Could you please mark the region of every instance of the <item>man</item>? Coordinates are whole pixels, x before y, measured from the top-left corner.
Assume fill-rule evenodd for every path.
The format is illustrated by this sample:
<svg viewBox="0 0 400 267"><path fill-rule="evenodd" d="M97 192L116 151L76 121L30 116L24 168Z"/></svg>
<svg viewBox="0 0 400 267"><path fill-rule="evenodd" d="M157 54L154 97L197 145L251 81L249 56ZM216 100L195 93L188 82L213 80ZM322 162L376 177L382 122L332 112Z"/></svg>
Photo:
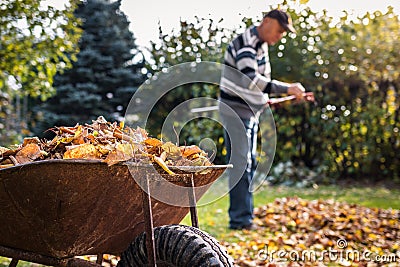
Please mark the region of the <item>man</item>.
<svg viewBox="0 0 400 267"><path fill-rule="evenodd" d="M267 104L269 94L285 94L294 95L301 100L306 89L299 83L285 83L271 79L271 70L268 53L268 46L276 44L283 36L285 32L295 32L290 16L285 12L277 9L268 12L258 26L253 25L231 42L225 53L224 60L225 65L222 74L220 85L219 110L225 131L225 143L227 151L227 157L233 165L233 169L229 170L230 203L229 210L229 228L234 229L254 229L253 220L253 198L250 186L256 166L256 153L258 122L258 117Z"/></svg>

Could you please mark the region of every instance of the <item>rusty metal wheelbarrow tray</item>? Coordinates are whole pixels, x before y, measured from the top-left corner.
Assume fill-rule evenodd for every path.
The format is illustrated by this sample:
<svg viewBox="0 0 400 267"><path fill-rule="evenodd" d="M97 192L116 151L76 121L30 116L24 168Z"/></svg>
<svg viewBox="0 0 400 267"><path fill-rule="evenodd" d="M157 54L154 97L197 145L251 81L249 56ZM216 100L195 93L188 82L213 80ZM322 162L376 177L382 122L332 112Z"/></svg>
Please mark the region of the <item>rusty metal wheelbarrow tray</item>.
<svg viewBox="0 0 400 267"><path fill-rule="evenodd" d="M144 212L142 197L142 190L134 178L141 177L148 177L150 189L159 186L152 165L134 165L118 164L110 166L100 161L80 160L44 160L0 170L0 246L11 248L59 259L82 255L107 254L117 254L123 252L132 240L139 234L145 231ZM188 186L187 178L191 175L195 184L195 194L197 201L209 187L226 169L226 165L207 167L207 171L193 173L184 171L174 176L163 174L162 177L175 184L183 186ZM154 226L179 223L189 213L189 207L170 205L152 198L151 205ZM182 201L187 201L188 195L182 194ZM171 193L165 192L166 196Z"/></svg>

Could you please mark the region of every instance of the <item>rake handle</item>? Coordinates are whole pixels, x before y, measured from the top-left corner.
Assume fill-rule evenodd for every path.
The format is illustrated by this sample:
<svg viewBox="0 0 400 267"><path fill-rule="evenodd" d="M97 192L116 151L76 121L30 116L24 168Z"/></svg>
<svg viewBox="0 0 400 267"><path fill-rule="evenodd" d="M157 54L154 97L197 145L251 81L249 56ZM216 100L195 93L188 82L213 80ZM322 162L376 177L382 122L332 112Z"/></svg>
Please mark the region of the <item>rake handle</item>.
<svg viewBox="0 0 400 267"><path fill-rule="evenodd" d="M288 101L296 100L298 98L294 95L291 95L289 96L277 98L272 98L267 101L268 105L273 106ZM303 93L303 98L305 101L314 102L315 100L315 98L313 92L305 92L307 93Z"/></svg>

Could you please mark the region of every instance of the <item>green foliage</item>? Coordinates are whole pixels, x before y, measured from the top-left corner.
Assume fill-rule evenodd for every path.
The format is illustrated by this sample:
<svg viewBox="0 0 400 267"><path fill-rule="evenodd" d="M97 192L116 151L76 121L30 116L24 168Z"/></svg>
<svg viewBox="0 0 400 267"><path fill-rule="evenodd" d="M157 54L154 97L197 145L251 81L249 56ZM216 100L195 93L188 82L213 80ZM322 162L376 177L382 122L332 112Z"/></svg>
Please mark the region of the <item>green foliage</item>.
<svg viewBox="0 0 400 267"><path fill-rule="evenodd" d="M270 54L273 78L289 82L300 81L307 89L316 95L317 104L306 103L282 106L273 110L278 136L275 165L279 162L292 162L296 168L305 163L305 169L318 173L324 172L330 179L340 178L370 179L387 178L399 181L400 165L400 140L399 136L400 122L399 93L400 83L398 66L400 57L398 36L400 32L399 17L389 7L386 13L377 12L369 13L357 18L352 18L346 13L337 21L327 15L325 10L322 14L315 13L303 3L296 10L291 6L296 1L284 1L279 7L286 10L291 14L298 34L289 33L276 45L270 47ZM244 18L235 32L228 31L212 21L198 20L194 23L181 22L181 32L164 35L160 29L161 44L154 44L151 51L156 63L151 68L155 72L182 62L206 60L221 62L225 48L232 36L252 24L257 23L253 18ZM174 90L172 94L165 97L165 104L156 110L151 129L158 129L171 108L191 97L204 96L216 97L218 90L216 86L207 92L203 89L196 91L192 85L185 85ZM203 123L188 124L189 129L183 132L183 141L195 142L201 140L197 135L209 134L209 138L218 141L218 151L222 151L223 138L219 126ZM221 48L206 45L214 40ZM206 28L210 34L201 37ZM262 136L264 142L268 142L268 136ZM215 32L208 29L218 30L220 35Z"/></svg>
<svg viewBox="0 0 400 267"><path fill-rule="evenodd" d="M43 131L55 125L68 125L89 122L101 115L110 121L121 120L130 99L137 88L144 79L141 70L143 66L143 61L134 41L133 35L129 30L129 22L126 16L120 9L120 1L101 0L102 1L89 0L81 3L75 13L76 17L82 20L82 36L79 42L80 51L77 56L77 61L73 63L73 67L67 71L56 74L54 83L58 94L36 108L37 123L31 127L37 135L41 135Z"/></svg>
<svg viewBox="0 0 400 267"><path fill-rule="evenodd" d="M278 138L276 161L304 161L309 167L326 166L329 177L343 177L379 179L386 177L398 181L400 158L398 152L400 147L399 136L399 102L398 97L400 85L398 66L400 57L398 49L399 43L397 36L400 32L399 20L390 7L384 15L380 12L369 13L356 19L350 19L346 13L336 24L331 17L316 15L307 8L297 15L291 10L300 27L296 36L291 34L292 40L274 47L271 54L274 77L292 80L300 80L306 87L317 95L318 106L303 105L289 106L275 110ZM300 76L291 76L290 71ZM292 48L286 43L293 43Z"/></svg>
<svg viewBox="0 0 400 267"><path fill-rule="evenodd" d="M75 59L75 55L78 51L77 43L80 35L79 20L72 15L77 4L76 0L71 0L69 5L61 10L45 5L44 1L37 1L29 0L23 1L7 0L0 3L0 92L1 103L0 108L0 141L2 145L17 143L23 135L28 134L27 125L28 118L27 109L27 97L39 97L44 100L55 93L53 86L53 77L57 71L61 71L71 66L71 62Z"/></svg>
<svg viewBox="0 0 400 267"><path fill-rule="evenodd" d="M57 70L61 70L70 65L77 50L76 46L80 31L78 27L78 20L72 15L73 11L76 7L76 1L72 1L64 10L58 10L51 6L45 7L42 1L27 0L27 1L6 0L1 2L0 7L0 31L1 35L0 44L0 87L2 93L10 93L8 86L10 79L22 87L18 92L22 95L29 95L35 97L40 96L43 100L55 92L52 87L53 77Z"/></svg>
<svg viewBox="0 0 400 267"><path fill-rule="evenodd" d="M180 31L168 34L164 34L160 25L159 29L160 43L151 42L151 51L152 56L155 61L150 68L155 72L159 71L163 69L183 62L204 61L211 61L222 62L221 55L226 44L227 40L226 36L229 36L229 32L218 25L222 20L216 22L211 19L201 19L196 17L196 22L180 21ZM225 37L221 40L222 35Z"/></svg>

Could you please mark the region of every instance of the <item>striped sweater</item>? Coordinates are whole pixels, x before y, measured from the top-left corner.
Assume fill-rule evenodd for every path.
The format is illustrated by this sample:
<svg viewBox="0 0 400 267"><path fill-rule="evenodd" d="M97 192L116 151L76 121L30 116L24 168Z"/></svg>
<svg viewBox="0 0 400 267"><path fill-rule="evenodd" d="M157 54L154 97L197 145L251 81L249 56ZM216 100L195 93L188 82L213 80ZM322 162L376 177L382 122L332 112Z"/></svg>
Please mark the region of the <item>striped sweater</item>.
<svg viewBox="0 0 400 267"><path fill-rule="evenodd" d="M271 80L271 70L268 53L268 44L261 41L258 36L257 28L253 25L232 41L225 52L223 69L220 84L220 102L226 104L238 114L242 118L249 118L262 111L268 100L268 94L278 94L287 93L288 87L281 82L275 80ZM229 109L222 109L220 104L220 111L228 114L232 111Z"/></svg>

